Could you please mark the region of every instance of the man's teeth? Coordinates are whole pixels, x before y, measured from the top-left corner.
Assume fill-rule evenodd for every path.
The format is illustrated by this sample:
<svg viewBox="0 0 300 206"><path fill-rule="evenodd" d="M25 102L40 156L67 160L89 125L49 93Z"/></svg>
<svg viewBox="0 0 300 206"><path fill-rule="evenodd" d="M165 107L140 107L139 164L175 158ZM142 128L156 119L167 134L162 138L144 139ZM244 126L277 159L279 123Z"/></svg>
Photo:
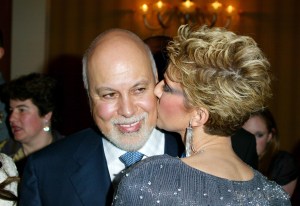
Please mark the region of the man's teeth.
<svg viewBox="0 0 300 206"><path fill-rule="evenodd" d="M138 124L140 122L136 122L132 124L120 124L120 126L125 127L132 127Z"/></svg>

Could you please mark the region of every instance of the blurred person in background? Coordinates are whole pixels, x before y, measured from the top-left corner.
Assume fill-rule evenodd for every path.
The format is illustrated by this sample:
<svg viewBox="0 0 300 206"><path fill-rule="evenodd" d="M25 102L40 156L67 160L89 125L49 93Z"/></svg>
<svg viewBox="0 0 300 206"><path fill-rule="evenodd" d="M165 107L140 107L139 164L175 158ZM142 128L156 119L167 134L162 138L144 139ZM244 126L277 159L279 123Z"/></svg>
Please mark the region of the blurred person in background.
<svg viewBox="0 0 300 206"><path fill-rule="evenodd" d="M0 142L0 151L12 157L16 164L21 177L27 159L26 157L36 151L39 150L63 137L59 132L54 129L55 123L57 119L56 106L56 80L42 74L34 73L22 76L11 81L6 84L3 89L4 96L9 106L9 121L13 136L13 137Z"/></svg>
<svg viewBox="0 0 300 206"><path fill-rule="evenodd" d="M257 144L257 151L259 158L259 162L258 166L260 172L261 172L270 179L281 185L288 194L292 196L296 186L299 174L296 162L293 156L289 153L285 151L280 150L279 146L279 137L277 125L273 116L270 110L266 108L267 109L262 110L251 115L251 116L243 126L243 128L255 135Z"/></svg>

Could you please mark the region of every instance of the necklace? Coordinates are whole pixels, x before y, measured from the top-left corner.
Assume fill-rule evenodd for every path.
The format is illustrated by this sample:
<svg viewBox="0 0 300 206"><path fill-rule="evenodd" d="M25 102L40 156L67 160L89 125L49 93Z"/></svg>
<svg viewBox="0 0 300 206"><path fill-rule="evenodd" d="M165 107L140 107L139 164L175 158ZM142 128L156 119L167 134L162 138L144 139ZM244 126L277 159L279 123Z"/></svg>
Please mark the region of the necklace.
<svg viewBox="0 0 300 206"><path fill-rule="evenodd" d="M203 153L205 150L204 148L200 148L196 150L193 145L191 148L191 149L194 155L197 154Z"/></svg>
<svg viewBox="0 0 300 206"><path fill-rule="evenodd" d="M192 144L191 149L193 153L193 154L197 154L204 153L207 149L215 146L219 146L221 144L219 143L213 143L215 144L206 145L202 147L201 146L196 149L195 148ZM223 149L223 146L222 147Z"/></svg>

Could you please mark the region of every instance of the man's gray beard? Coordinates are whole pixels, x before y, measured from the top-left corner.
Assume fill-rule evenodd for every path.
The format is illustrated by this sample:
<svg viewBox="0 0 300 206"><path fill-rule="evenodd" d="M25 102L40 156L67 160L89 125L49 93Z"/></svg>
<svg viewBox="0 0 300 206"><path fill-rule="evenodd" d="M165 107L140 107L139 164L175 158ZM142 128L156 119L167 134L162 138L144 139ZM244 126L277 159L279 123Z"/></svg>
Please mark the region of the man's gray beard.
<svg viewBox="0 0 300 206"><path fill-rule="evenodd" d="M111 131L110 131L106 134L104 134L109 141L117 147L123 150L128 151L136 151L143 147L150 137L151 134L155 126L151 127L146 126L146 120L148 120L148 115L147 113L143 113L140 117L136 117L125 120L112 120L112 124L114 125L117 123L131 122L132 124L132 119L138 119L142 120L142 124L140 129L136 132L123 133L115 126L113 126ZM126 141L121 141L124 140Z"/></svg>

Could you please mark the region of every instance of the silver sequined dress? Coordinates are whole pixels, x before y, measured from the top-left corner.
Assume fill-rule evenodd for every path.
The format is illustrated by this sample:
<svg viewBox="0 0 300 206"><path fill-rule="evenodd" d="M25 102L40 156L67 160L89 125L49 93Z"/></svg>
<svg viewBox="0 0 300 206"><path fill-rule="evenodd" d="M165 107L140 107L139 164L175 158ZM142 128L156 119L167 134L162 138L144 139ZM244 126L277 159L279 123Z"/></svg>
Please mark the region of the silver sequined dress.
<svg viewBox="0 0 300 206"><path fill-rule="evenodd" d="M249 181L231 181L211 175L195 169L185 164L178 158L171 157L167 155L162 155L148 158L134 166L131 171L128 171L122 179L115 195L113 205L141 205L150 206L154 205L175 206L184 205L188 206L205 205L219 205L226 206L232 205L279 206L287 206L291 205L288 194L278 185L274 182L269 181L257 171L254 169L254 178Z"/></svg>

